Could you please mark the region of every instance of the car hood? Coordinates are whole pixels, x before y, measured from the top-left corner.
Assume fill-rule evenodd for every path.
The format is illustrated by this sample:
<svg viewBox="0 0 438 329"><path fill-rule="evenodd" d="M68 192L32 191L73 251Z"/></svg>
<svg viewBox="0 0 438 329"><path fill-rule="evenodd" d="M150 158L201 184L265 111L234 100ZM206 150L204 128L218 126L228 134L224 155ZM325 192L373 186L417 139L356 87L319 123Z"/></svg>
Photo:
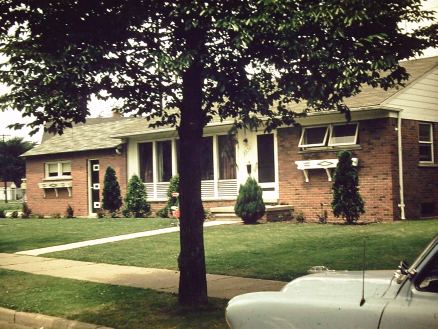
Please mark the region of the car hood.
<svg viewBox="0 0 438 329"><path fill-rule="evenodd" d="M395 274L391 271L366 271L364 281L362 272L328 272L313 274L298 278L288 284L279 292L258 292L241 295L230 300L226 312L227 322L231 328L248 329L283 328L293 329L302 328L350 328L373 329L377 328L381 315L386 304L395 297L397 288L392 278ZM363 285L365 289L365 303L361 302Z"/></svg>
<svg viewBox="0 0 438 329"><path fill-rule="evenodd" d="M383 297L389 288L394 275L394 271L366 271L364 276L363 272L355 271L334 271L332 272L324 272L301 277L287 284L281 291L285 293L299 294L304 293L307 295L333 297L340 296L344 298L351 297L361 297L363 288L364 287L365 298L376 297Z"/></svg>

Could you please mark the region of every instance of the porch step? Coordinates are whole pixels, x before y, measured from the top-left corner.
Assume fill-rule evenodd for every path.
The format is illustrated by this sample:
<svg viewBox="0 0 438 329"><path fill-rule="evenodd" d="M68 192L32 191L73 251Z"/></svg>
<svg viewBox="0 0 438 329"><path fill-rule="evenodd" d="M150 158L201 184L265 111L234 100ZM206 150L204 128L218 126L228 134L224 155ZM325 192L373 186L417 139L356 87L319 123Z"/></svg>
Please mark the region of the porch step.
<svg viewBox="0 0 438 329"><path fill-rule="evenodd" d="M241 221L241 218L236 215L237 214L231 213L218 213L214 215L215 219L215 220L222 221Z"/></svg>
<svg viewBox="0 0 438 329"><path fill-rule="evenodd" d="M210 209L210 211L216 220L225 221L238 221L242 220L234 213L234 207L232 206L230 207L214 207Z"/></svg>
<svg viewBox="0 0 438 329"><path fill-rule="evenodd" d="M263 221L281 221L292 220L292 213L294 209L293 205L276 205L272 206L267 204L266 209L266 213L262 220ZM210 211L216 220L227 221L235 221L240 219L234 212L234 207L214 207L210 209Z"/></svg>

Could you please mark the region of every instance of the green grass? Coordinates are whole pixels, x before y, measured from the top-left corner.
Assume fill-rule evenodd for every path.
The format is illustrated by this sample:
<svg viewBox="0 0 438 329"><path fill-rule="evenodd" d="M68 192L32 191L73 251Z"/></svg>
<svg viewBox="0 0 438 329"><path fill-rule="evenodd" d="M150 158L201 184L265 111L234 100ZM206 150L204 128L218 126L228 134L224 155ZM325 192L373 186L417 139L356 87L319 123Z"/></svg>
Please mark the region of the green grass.
<svg viewBox="0 0 438 329"><path fill-rule="evenodd" d="M361 270L364 240L367 248L367 269L395 269L402 258L411 263L433 236L438 233L438 220L427 220L351 226L339 225L273 223L257 225L229 225L204 228L207 272L211 273L287 281L305 274L310 267L316 265L325 265L333 269ZM144 289L101 284L36 275L0 269L0 305L12 309L34 312L119 328L226 328L224 317L225 300L213 299L211 307L201 311L182 310L177 306L176 295ZM164 219L0 219L0 252L11 252L91 239L167 227L171 221ZM179 233L169 233L156 236L140 238L43 255L50 257L159 268L177 269L177 259L179 252Z"/></svg>
<svg viewBox="0 0 438 329"><path fill-rule="evenodd" d="M105 218L99 219L95 218L89 219L76 218L70 219L17 219L7 218L5 219L0 219L0 252L7 253L46 247L107 237L152 230L169 227L170 219L154 218L126 219L128 218Z"/></svg>
<svg viewBox="0 0 438 329"><path fill-rule="evenodd" d="M0 203L0 209L6 211L4 212L17 211L21 211L22 209L22 203L19 202L21 201L12 200L14 201L8 200L8 203L5 203L4 200L1 200Z"/></svg>
<svg viewBox="0 0 438 329"><path fill-rule="evenodd" d="M175 294L158 292L151 290L79 281L25 273L0 269L0 306L21 311L39 313L54 316L121 329L168 328L214 328L221 329L227 327L224 317L224 311L227 301L219 299L210 299L210 305L204 309L198 310L183 309L177 306L177 298Z"/></svg>
<svg viewBox="0 0 438 329"><path fill-rule="evenodd" d="M396 269L401 259L412 262L434 235L438 233L438 220L408 221L390 223L352 226L340 225L298 224L273 223L258 225L229 225L205 228L204 233L207 273L287 281L305 274L310 267L317 265L324 265L332 269L345 270L361 270L363 262L363 247L366 240L367 256L367 269ZM87 247L61 252L47 254L43 256L115 264L171 269L177 270L177 259L179 252L179 233L169 233L161 235L122 241L114 243Z"/></svg>

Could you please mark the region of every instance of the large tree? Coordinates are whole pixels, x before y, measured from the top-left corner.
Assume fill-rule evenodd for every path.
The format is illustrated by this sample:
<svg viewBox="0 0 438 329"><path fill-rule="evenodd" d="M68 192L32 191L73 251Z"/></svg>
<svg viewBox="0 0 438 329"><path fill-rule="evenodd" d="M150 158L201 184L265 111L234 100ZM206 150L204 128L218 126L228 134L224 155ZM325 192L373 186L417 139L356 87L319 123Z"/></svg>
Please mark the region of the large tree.
<svg viewBox="0 0 438 329"><path fill-rule="evenodd" d="M8 140L0 140L0 178L4 183L5 203L8 202L6 190L7 186L7 182L14 182L17 186L21 186L21 179L25 177L25 162L24 158L21 158L20 155L33 148L37 143L25 141L20 137L15 137Z"/></svg>
<svg viewBox="0 0 438 329"><path fill-rule="evenodd" d="M112 97L121 100L120 110L125 113L152 114L159 119L158 123L177 126L180 139L180 169L181 251L179 259L180 276L179 299L181 304L204 304L207 300L206 274L203 241L203 224L204 214L201 198L200 152L203 129L213 116L236 118L236 126L258 124L263 115L267 130L283 124L292 124L297 113L288 110L288 104L303 101L310 109L347 111L341 100L359 92L362 84L385 88L394 87L409 77L398 62L419 54L437 41L430 37L437 30L431 27L407 33L399 22L414 22L432 15L420 10L420 0L396 0L380 1L358 0L235 0L224 1L198 0L165 1L161 0L0 0L0 18L1 50L8 58L0 74L0 81L12 86L11 92L0 98L2 108L15 108L27 115L34 115L33 128L49 121L48 131L60 133L74 122L85 121L89 112L87 106L92 94L101 98Z"/></svg>

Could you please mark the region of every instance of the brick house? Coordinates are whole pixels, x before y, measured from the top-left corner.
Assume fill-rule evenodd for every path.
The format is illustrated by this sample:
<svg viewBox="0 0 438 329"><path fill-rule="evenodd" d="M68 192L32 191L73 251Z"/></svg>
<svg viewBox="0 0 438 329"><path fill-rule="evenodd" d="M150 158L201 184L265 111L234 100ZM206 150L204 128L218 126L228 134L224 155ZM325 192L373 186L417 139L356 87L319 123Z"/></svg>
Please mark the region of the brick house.
<svg viewBox="0 0 438 329"><path fill-rule="evenodd" d="M352 151L358 170L361 193L366 203L366 214L361 217L366 221L388 221L438 216L438 192L435 187L438 177L437 145L438 135L438 56L405 62L404 65L412 77L405 87L387 91L364 86L362 93L345 101L351 110L352 121L347 122L344 115L337 112L313 112L298 120L299 127L282 127L271 133L240 131L230 140L228 132L232 125L231 121L213 122L205 126L202 171L202 197L206 209L235 205L239 185L245 181L249 173L257 179L262 188L265 202L272 205L292 205L295 211L304 213L309 221L315 221L323 209L327 210L331 221L332 176L339 151L345 149ZM68 203L74 207L76 216L85 216L95 213L99 205L98 199L106 165L115 167L123 195L126 190L127 181L132 174L138 174L145 184L153 210L157 211L163 206L170 177L178 172L178 135L174 128L150 129L144 118L102 118L98 124L91 119L84 125L79 125L66 131L64 135L52 137L25 154L27 165L27 191L29 207L34 211L49 215L54 212L63 213ZM297 104L292 109L299 112L303 105ZM94 168L99 168L99 178L94 176Z"/></svg>

